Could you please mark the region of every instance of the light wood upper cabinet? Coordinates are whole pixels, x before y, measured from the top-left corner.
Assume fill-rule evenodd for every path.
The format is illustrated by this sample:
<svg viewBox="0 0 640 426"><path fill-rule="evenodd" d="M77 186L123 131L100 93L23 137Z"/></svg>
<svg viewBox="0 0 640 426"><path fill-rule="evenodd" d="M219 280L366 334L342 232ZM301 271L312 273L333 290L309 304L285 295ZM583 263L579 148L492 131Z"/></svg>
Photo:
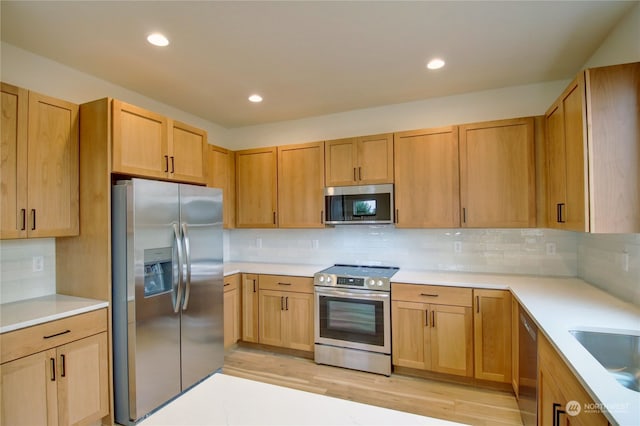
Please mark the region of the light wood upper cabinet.
<svg viewBox="0 0 640 426"><path fill-rule="evenodd" d="M640 233L640 94L640 62L628 64L589 69L580 73L546 112L547 188L547 219L549 227L578 231L609 233Z"/></svg>
<svg viewBox="0 0 640 426"><path fill-rule="evenodd" d="M511 340L512 314L511 295L509 291L503 290L473 289L474 301L474 344L475 378L512 384L512 353Z"/></svg>
<svg viewBox="0 0 640 426"><path fill-rule="evenodd" d="M236 151L236 224L237 228L277 228L277 152L276 147Z"/></svg>
<svg viewBox="0 0 640 426"><path fill-rule="evenodd" d="M278 157L278 224L280 228L319 228L324 227L323 219L324 203L324 158L325 154L323 142L281 146L277 147Z"/></svg>
<svg viewBox="0 0 640 426"><path fill-rule="evenodd" d="M192 183L205 183L205 156L207 152L207 133L203 130L178 121L170 120L172 132L169 141L170 165L170 177L175 180L184 181Z"/></svg>
<svg viewBox="0 0 640 426"><path fill-rule="evenodd" d="M526 118L467 124L459 126L460 148L460 193L463 227L494 228L513 228L532 227L536 226L534 127L534 119Z"/></svg>
<svg viewBox="0 0 640 426"><path fill-rule="evenodd" d="M205 182L204 156L206 152L207 136L205 131L168 118L164 116L118 100L112 100L113 129L112 162L112 171L126 175L173 180L199 184Z"/></svg>
<svg viewBox="0 0 640 426"><path fill-rule="evenodd" d="M236 189L235 180L235 153L226 149L212 145L208 145L207 150L207 177L206 182L209 187L221 188L223 192L223 227L226 229L231 229L235 227L235 193Z"/></svg>
<svg viewBox="0 0 640 426"><path fill-rule="evenodd" d="M461 288L393 283L392 288L392 353L393 365L469 377L473 375L473 345L471 298L472 290Z"/></svg>
<svg viewBox="0 0 640 426"><path fill-rule="evenodd" d="M396 133L394 137L394 155L396 227L403 228L454 228L460 225L458 139L458 128L453 126L434 129L428 129Z"/></svg>
<svg viewBox="0 0 640 426"><path fill-rule="evenodd" d="M334 140L325 142L325 178L327 186L343 186L367 184L393 183L393 133Z"/></svg>
<svg viewBox="0 0 640 426"><path fill-rule="evenodd" d="M79 168L78 105L2 83L2 98L1 147L2 151L1 172L2 204L0 234L1 239L68 236L79 235Z"/></svg>

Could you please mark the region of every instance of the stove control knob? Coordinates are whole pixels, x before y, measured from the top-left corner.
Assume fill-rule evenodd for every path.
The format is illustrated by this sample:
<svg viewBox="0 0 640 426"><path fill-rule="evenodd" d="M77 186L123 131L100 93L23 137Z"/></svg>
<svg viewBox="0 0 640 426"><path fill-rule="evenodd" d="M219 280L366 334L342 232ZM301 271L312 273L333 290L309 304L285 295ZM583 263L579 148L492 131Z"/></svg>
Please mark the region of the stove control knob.
<svg viewBox="0 0 640 426"><path fill-rule="evenodd" d="M319 278L319 282L322 283L325 281L325 277L324 275L320 275Z"/></svg>
<svg viewBox="0 0 640 426"><path fill-rule="evenodd" d="M383 286L383 282L382 280L378 280L377 284L379 287Z"/></svg>
<svg viewBox="0 0 640 426"><path fill-rule="evenodd" d="M372 287L373 286L375 285L375 280L373 279L369 279L368 282L368 286Z"/></svg>
<svg viewBox="0 0 640 426"><path fill-rule="evenodd" d="M326 281L328 284L332 282L332 280L330 276L327 276L326 279Z"/></svg>

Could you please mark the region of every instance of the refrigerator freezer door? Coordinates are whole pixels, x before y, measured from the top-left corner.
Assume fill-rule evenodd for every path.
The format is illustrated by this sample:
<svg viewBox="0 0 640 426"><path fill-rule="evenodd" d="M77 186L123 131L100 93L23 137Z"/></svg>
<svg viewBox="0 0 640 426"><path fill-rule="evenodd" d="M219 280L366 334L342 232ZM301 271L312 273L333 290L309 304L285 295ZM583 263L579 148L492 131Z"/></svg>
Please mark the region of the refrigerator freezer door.
<svg viewBox="0 0 640 426"><path fill-rule="evenodd" d="M129 352L129 372L131 407L131 419L138 419L177 395L181 392L180 367L180 313L174 311L174 306L179 305L178 294L178 279L181 272L178 261L181 238L174 231L179 223L179 193L178 186L172 183L133 179L133 208L131 221L133 232L131 236L133 240L135 286L133 290L135 303L134 309L129 319L129 326L135 337L134 346L130 335ZM160 269L164 274L163 286L167 291L152 292L148 273L150 264L152 272Z"/></svg>
<svg viewBox="0 0 640 426"><path fill-rule="evenodd" d="M187 185L180 185L180 215L186 262L185 273L186 283L182 306L182 388L187 389L223 366L224 353L223 344L223 271L222 191L217 189Z"/></svg>

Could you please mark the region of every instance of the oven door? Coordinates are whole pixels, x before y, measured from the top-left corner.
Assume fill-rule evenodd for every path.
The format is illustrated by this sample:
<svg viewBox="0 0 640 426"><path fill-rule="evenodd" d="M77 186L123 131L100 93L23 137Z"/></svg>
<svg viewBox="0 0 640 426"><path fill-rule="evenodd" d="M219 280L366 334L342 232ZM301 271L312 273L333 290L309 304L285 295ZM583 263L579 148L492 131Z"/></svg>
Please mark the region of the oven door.
<svg viewBox="0 0 640 426"><path fill-rule="evenodd" d="M365 290L343 289L315 286L315 343L390 354L391 349L390 328L390 293Z"/></svg>

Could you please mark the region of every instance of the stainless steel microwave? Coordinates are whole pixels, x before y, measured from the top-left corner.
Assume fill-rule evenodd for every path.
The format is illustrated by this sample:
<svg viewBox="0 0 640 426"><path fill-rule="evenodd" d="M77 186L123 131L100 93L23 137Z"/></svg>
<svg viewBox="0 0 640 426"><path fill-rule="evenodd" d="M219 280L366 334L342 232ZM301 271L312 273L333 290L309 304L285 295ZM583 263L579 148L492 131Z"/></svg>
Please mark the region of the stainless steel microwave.
<svg viewBox="0 0 640 426"><path fill-rule="evenodd" d="M394 200L392 184L383 184L379 185L347 186L325 188L325 224L335 225L340 224L389 224L394 222Z"/></svg>

